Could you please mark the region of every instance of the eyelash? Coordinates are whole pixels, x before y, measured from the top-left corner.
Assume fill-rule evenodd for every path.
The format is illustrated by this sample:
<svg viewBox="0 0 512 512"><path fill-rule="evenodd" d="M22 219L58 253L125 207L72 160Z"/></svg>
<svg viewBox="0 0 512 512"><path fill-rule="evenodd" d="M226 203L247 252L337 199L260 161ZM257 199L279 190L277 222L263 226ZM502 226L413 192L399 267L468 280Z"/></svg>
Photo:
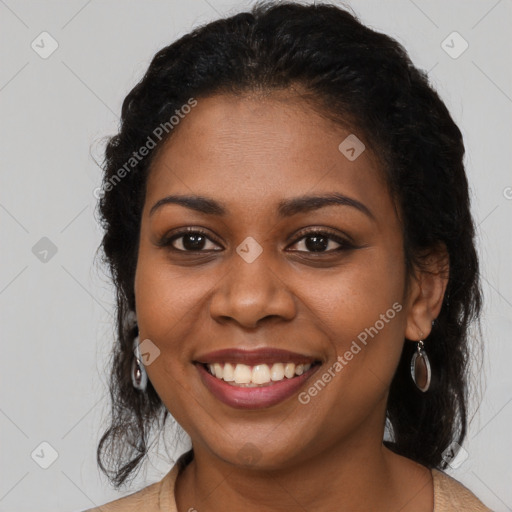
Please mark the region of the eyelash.
<svg viewBox="0 0 512 512"><path fill-rule="evenodd" d="M306 238L316 236L322 236L339 244L338 248L326 251L294 251L296 252L316 255L323 254L328 254L356 248L354 244L327 229L323 228L324 229L313 229L305 231L301 231L291 246ZM203 236L213 243L217 243L209 237L207 232L200 228L189 228L170 235L165 235L158 243L158 247L165 247L172 251L181 253L221 252L217 250L212 251L210 250L189 250L177 249L171 245L174 241L187 235L194 234Z"/></svg>

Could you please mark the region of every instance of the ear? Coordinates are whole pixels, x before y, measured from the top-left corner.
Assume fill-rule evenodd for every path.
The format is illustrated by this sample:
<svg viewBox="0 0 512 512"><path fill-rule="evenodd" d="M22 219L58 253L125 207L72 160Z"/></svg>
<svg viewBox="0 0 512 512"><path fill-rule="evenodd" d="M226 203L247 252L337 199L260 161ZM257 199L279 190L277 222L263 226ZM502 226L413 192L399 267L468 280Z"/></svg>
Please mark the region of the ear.
<svg viewBox="0 0 512 512"><path fill-rule="evenodd" d="M405 337L410 340L418 341L427 338L432 328L432 322L440 313L449 276L449 255L445 245L441 243L420 256L419 264L414 266L414 274L409 279L409 291L407 301L407 309Z"/></svg>

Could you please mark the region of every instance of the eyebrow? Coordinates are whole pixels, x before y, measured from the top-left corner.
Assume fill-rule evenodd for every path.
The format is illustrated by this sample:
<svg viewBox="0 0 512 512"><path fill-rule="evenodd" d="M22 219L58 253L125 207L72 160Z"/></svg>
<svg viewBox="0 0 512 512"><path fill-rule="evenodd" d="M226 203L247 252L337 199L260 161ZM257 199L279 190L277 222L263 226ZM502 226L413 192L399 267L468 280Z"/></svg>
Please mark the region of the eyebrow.
<svg viewBox="0 0 512 512"><path fill-rule="evenodd" d="M339 193L328 193L330 194L319 195L301 196L284 200L279 202L277 211L280 217L289 217L301 213L305 213L325 207L335 205L339 205L352 207L360 211L370 218L375 221L376 219L374 215L369 208L359 201L355 199ZM229 211L224 204L207 197L195 195L169 195L157 201L150 210L149 215L151 216L156 210L165 205L170 204L177 204L204 214L209 215L225 216Z"/></svg>

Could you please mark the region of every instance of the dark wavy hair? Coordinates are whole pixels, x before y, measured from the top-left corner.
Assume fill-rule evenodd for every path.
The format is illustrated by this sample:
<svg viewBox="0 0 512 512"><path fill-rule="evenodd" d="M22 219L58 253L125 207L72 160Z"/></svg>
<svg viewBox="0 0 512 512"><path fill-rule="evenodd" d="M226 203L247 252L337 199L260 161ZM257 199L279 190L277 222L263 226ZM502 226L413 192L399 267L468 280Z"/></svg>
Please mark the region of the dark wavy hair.
<svg viewBox="0 0 512 512"><path fill-rule="evenodd" d="M426 345L433 371L430 389L425 393L420 392L411 379L409 367L414 344L406 342L389 393L386 419L392 430L390 439L383 441L391 450L431 468L447 468L443 452L454 440L462 446L467 427L469 389L468 382L470 329L473 321L479 326L481 295L473 219L471 215L468 185L463 162L464 148L462 135L440 97L429 83L428 75L412 64L404 48L394 39L364 26L355 15L344 8L328 4L305 5L293 2L260 2L247 11L203 25L156 53L142 79L124 99L119 132L108 139L103 166L103 192L97 205L104 234L100 248L116 289L117 315L117 338L113 349L110 382L111 411L110 424L96 448L98 465L116 488L120 487L148 454L151 432L164 425L169 413L150 382L145 393L135 390L131 383L132 347L138 328L126 322L129 312L135 310L134 281L146 180L154 155L171 134L171 130L119 180L119 171L156 129L191 99L220 94L268 93L295 87L305 92L301 97L320 114L359 134L378 159L401 218L407 274L411 275L415 264L421 267L427 253L442 245L449 254L449 277L442 307Z"/></svg>

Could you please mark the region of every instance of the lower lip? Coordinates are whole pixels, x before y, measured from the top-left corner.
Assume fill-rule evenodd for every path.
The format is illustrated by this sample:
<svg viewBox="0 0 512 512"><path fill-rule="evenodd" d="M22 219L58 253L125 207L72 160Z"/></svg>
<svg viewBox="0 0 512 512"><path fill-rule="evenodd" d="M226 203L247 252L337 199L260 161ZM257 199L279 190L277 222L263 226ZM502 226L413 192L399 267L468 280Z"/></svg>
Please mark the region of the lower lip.
<svg viewBox="0 0 512 512"><path fill-rule="evenodd" d="M203 382L210 392L220 401L232 407L242 409L257 409L270 407L279 403L294 395L309 377L316 372L320 365L315 365L302 375L289 379L285 377L283 380L265 386L257 387L242 387L234 386L226 382L211 375L202 364L196 364L201 378Z"/></svg>

